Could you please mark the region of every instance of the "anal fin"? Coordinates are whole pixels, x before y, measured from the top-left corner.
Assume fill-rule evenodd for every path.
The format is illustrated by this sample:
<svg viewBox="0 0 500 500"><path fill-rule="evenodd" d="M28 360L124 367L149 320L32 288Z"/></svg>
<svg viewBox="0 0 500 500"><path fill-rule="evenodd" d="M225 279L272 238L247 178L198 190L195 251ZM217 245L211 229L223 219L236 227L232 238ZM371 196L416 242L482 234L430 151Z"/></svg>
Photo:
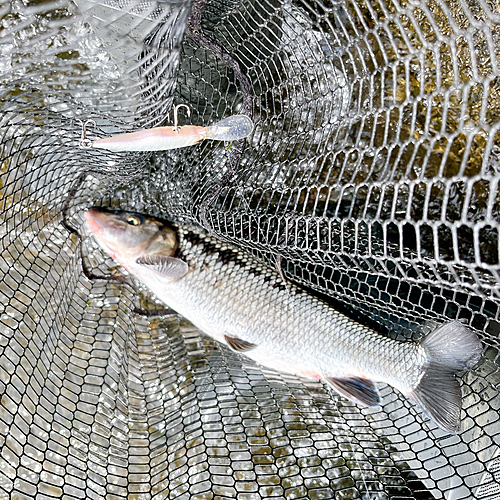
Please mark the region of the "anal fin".
<svg viewBox="0 0 500 500"><path fill-rule="evenodd" d="M227 343L234 351L239 352L246 352L251 350L257 347L257 345L240 339L236 337L232 337L227 335L223 335Z"/></svg>
<svg viewBox="0 0 500 500"><path fill-rule="evenodd" d="M342 379L327 377L325 379L327 383L333 387L337 392L354 402L361 405L370 407L380 405L381 401L379 393L373 382L365 378L357 377Z"/></svg>

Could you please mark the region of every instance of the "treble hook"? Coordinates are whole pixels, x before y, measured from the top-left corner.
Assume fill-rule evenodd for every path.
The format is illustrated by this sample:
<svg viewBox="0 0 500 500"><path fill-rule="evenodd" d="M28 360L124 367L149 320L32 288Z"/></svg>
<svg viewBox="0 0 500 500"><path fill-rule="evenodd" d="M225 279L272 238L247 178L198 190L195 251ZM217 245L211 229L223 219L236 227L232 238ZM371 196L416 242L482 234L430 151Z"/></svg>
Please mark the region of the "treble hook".
<svg viewBox="0 0 500 500"><path fill-rule="evenodd" d="M96 123L93 119L89 119L84 122L80 119L75 119L82 124L82 132L79 144L80 149L88 149L92 147L93 141L89 139L86 138L86 134L87 132L86 128L89 123L93 123L95 129L97 127Z"/></svg>
<svg viewBox="0 0 500 500"><path fill-rule="evenodd" d="M177 133L179 133L180 128L178 125L178 109L182 107L186 108L187 112L187 116L189 119L190 115L190 107L185 104L178 104L180 105L175 105L173 109L174 120L174 124L173 131Z"/></svg>

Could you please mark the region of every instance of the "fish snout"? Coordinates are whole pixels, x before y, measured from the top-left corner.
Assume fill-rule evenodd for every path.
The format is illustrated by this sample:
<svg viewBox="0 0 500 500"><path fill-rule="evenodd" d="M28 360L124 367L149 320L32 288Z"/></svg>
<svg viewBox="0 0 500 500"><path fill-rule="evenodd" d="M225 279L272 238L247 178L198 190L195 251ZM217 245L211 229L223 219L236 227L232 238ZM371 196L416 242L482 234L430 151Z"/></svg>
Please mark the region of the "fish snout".
<svg viewBox="0 0 500 500"><path fill-rule="evenodd" d="M94 235L98 235L103 233L104 229L110 224L110 217L108 211L99 207L91 207L84 215L86 220L86 224L88 228Z"/></svg>
<svg viewBox="0 0 500 500"><path fill-rule="evenodd" d="M97 233L102 232L102 229L95 218L93 217L92 213L93 208L84 214L86 221L87 228L94 234L99 234Z"/></svg>

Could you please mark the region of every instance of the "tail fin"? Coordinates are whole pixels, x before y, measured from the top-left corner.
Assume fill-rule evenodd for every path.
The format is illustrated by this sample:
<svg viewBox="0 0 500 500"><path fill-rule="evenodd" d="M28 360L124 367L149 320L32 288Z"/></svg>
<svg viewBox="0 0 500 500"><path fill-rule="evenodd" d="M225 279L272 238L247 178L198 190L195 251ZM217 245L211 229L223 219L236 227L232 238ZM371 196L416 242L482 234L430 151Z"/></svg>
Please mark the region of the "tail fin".
<svg viewBox="0 0 500 500"><path fill-rule="evenodd" d="M474 332L458 321L453 321L442 326L427 336L422 343L428 357L428 361L425 367L425 371L418 385L410 395L436 423L440 427L447 432L456 433L460 431L460 426L462 399L460 386L458 381L454 376L457 372L469 370L479 361L482 351L481 343Z"/></svg>

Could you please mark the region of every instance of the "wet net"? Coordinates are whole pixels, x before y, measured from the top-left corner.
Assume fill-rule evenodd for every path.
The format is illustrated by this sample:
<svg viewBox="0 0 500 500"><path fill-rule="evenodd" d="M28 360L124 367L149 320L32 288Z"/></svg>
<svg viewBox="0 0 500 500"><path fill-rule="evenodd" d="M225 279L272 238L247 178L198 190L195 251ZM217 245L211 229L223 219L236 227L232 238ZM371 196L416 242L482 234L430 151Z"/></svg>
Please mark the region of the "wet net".
<svg viewBox="0 0 500 500"><path fill-rule="evenodd" d="M190 1L122 0L1 0L0 9L0 499L175 499L276 498L339 499L500 499L499 335L500 271L498 234L500 217L500 4L492 0L196 0ZM476 330L485 348L479 365L460 379L463 394L462 433L450 436L444 433L403 396L382 385L383 407L363 409L331 392L324 384L267 370L210 339L177 315L144 316L161 305L137 284L95 278L125 275L83 229L83 211L92 205L120 207L197 225L250 253L361 322L395 339L415 340L441 322L459 318ZM166 113L179 102L190 105L191 117L181 122L205 125L239 112L251 116L256 126L249 139L228 145L207 141L189 148L157 153L113 153L80 147L83 121L88 139L170 123Z"/></svg>

